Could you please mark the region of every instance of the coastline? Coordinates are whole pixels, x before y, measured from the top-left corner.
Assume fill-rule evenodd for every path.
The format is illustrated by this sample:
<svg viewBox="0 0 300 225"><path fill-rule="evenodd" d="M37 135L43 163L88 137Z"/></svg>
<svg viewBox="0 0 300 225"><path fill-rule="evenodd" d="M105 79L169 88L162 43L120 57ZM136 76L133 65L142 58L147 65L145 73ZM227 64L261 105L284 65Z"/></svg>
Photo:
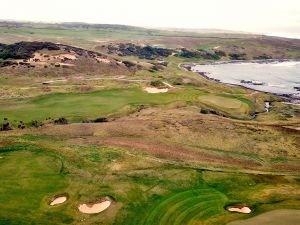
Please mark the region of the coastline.
<svg viewBox="0 0 300 225"><path fill-rule="evenodd" d="M290 62L300 62L300 59L269 59L265 60L239 60L221 61L210 63L198 63L184 64L177 66L180 68L184 70L199 74L201 76L208 80L232 86L240 87L253 91L262 92L260 93L270 94L275 96L281 98L283 103L299 105L300 103L300 97L297 97L292 94L284 94L265 91L259 90L249 87L245 86L242 84L234 84L220 81L219 79L212 78L206 75L207 73L208 72L197 71L197 72L192 70L192 66L193 67L197 65L215 65L228 64L241 63L239 64L246 63L252 63L267 64L271 63Z"/></svg>
<svg viewBox="0 0 300 225"><path fill-rule="evenodd" d="M189 63L193 65L193 66L198 65L213 65L230 64L238 64L249 63L266 64L273 63L290 62L300 62L300 58L294 59L285 59L281 58L283 59L265 59L241 60L235 60L219 61L215 61L199 63Z"/></svg>

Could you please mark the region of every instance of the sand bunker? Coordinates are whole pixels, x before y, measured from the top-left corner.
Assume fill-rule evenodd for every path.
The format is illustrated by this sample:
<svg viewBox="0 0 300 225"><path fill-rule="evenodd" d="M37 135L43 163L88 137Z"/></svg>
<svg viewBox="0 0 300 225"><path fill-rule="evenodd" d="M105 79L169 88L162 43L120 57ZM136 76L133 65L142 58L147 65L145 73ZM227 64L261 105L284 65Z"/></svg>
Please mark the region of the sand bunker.
<svg viewBox="0 0 300 225"><path fill-rule="evenodd" d="M101 202L92 204L80 204L78 208L80 212L87 214L94 214L99 213L105 210L111 205L111 201L110 200L106 200Z"/></svg>
<svg viewBox="0 0 300 225"><path fill-rule="evenodd" d="M236 206L231 206L233 207L228 207L227 210L231 212L235 212L247 214L251 212L251 209L249 207L243 206L240 207Z"/></svg>
<svg viewBox="0 0 300 225"><path fill-rule="evenodd" d="M158 89L160 88L148 87L144 89L146 90L145 91L149 93L164 93L168 92L169 89L168 88Z"/></svg>
<svg viewBox="0 0 300 225"><path fill-rule="evenodd" d="M60 197L56 197L51 201L50 205L52 206L64 203L66 200L67 202L67 196L58 196Z"/></svg>

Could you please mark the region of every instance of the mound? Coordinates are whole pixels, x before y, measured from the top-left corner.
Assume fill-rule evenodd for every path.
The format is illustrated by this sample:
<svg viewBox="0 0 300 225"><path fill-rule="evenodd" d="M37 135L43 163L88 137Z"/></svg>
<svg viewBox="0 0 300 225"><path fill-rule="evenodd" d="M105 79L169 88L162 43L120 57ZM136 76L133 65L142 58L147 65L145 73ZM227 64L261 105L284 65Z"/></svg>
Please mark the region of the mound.
<svg viewBox="0 0 300 225"><path fill-rule="evenodd" d="M9 45L0 44L0 67L4 67L10 70L14 69L14 74L20 73L24 74L24 70L28 69L32 70L36 73L44 74L60 74L66 77L66 74L81 73L87 72L91 74L107 74L111 75L120 74L128 75L131 74L138 69L137 65L133 63L129 65L128 63L121 61L100 53L62 44L56 44L49 42L21 42Z"/></svg>

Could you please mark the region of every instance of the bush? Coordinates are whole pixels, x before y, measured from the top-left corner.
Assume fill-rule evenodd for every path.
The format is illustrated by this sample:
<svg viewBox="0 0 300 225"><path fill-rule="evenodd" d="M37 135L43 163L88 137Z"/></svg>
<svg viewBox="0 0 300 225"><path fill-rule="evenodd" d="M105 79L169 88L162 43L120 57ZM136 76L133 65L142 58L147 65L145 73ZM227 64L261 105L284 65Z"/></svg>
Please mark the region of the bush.
<svg viewBox="0 0 300 225"><path fill-rule="evenodd" d="M154 87L160 88L165 86L163 82L159 80L153 80L155 81L152 81L151 80L150 85Z"/></svg>
<svg viewBox="0 0 300 225"><path fill-rule="evenodd" d="M221 57L225 57L226 55L226 53L224 51L218 50L214 52L216 53L215 54Z"/></svg>
<svg viewBox="0 0 300 225"><path fill-rule="evenodd" d="M23 121L20 121L19 125L18 123L18 128L20 129L24 129L26 127Z"/></svg>
<svg viewBox="0 0 300 225"><path fill-rule="evenodd" d="M3 123L2 127L0 129L1 131L5 131L12 130L12 128L9 122L4 122L6 123Z"/></svg>
<svg viewBox="0 0 300 225"><path fill-rule="evenodd" d="M96 119L92 122L99 123L108 122L108 119L104 117L101 117Z"/></svg>
<svg viewBox="0 0 300 225"><path fill-rule="evenodd" d="M54 120L54 122L55 124L60 125L68 124L68 120L64 117L61 117L61 118Z"/></svg>
<svg viewBox="0 0 300 225"><path fill-rule="evenodd" d="M37 128L43 125L42 123L37 121L38 120L32 120L31 124L32 126Z"/></svg>
<svg viewBox="0 0 300 225"><path fill-rule="evenodd" d="M182 85L183 83L182 79L180 78L174 78L176 79L172 80L172 84L175 85Z"/></svg>
<svg viewBox="0 0 300 225"><path fill-rule="evenodd" d="M272 59L272 56L271 56L264 54L259 56L254 57L255 60L263 60Z"/></svg>
<svg viewBox="0 0 300 225"><path fill-rule="evenodd" d="M230 54L229 55L231 60L245 60L246 58L246 54L244 53L232 53Z"/></svg>

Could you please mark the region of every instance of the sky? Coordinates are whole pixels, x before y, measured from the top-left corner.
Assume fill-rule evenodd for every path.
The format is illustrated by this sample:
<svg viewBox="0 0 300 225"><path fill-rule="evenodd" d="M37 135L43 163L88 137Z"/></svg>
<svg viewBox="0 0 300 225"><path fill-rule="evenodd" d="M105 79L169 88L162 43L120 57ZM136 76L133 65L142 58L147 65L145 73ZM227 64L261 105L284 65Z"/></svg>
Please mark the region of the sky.
<svg viewBox="0 0 300 225"><path fill-rule="evenodd" d="M0 0L1 11L0 15L0 19L5 20L15 20L45 22L79 22L132 25L138 26L149 27L188 28L224 29L229 30L251 32L283 36L300 38L300 0Z"/></svg>

